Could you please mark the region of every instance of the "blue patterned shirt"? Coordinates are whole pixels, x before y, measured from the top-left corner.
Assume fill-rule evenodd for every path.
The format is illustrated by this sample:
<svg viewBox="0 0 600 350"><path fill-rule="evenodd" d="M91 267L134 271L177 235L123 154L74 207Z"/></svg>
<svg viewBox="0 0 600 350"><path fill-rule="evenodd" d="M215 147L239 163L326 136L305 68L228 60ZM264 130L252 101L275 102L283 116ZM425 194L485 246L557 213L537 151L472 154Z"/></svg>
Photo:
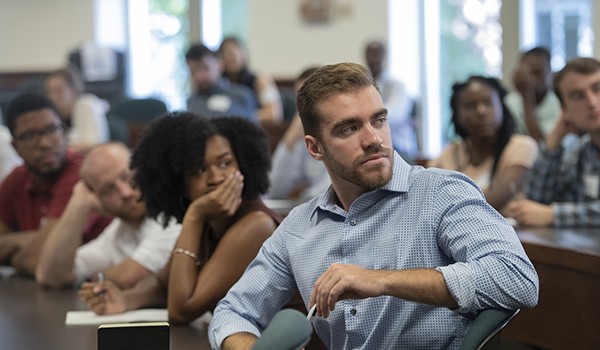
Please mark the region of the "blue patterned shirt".
<svg viewBox="0 0 600 350"><path fill-rule="evenodd" d="M460 307L456 310L414 302L388 296L338 302L328 318L314 318L313 325L320 338L332 349L455 349L459 347L477 310L494 307L513 309L533 306L537 303L538 278L513 229L485 200L482 194L473 182L460 173L432 168L412 167L395 154L393 179L383 187L362 195L354 201L347 212L336 204L333 189L294 209L265 244L239 281L218 305L209 329L209 337L213 348L217 348L227 336L239 332L249 332L258 336L274 315L298 289L307 305L314 284L319 276L333 263L353 264L369 269L402 269L435 268L442 273L450 292Z"/></svg>
<svg viewBox="0 0 600 350"><path fill-rule="evenodd" d="M600 226L600 200L599 196L600 168L600 149L592 143L590 137L586 134L578 142L567 149L551 150L542 144L540 153L529 175L529 180L525 190L526 197L531 200L552 206L554 217L554 225L559 227L576 226Z"/></svg>

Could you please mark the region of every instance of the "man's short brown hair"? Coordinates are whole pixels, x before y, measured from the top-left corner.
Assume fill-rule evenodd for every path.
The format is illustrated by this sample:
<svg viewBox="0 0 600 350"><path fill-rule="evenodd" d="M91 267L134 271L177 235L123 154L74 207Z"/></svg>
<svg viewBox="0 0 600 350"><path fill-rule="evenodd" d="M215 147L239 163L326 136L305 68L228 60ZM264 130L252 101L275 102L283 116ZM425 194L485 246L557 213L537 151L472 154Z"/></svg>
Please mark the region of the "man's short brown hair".
<svg viewBox="0 0 600 350"><path fill-rule="evenodd" d="M555 93L559 99L562 105L564 105L564 96L562 96L561 91L559 86L566 74L572 72L584 75L589 75L595 73L600 70L600 61L593 58L585 57L581 57L570 60L559 72L554 75L553 82L553 88Z"/></svg>
<svg viewBox="0 0 600 350"><path fill-rule="evenodd" d="M320 135L320 124L318 110L318 104L334 94L356 91L365 87L372 86L379 90L369 70L360 64L352 63L341 63L332 65L326 65L320 68L310 75L304 83L298 93L297 98L297 104L299 115L302 121L305 134L317 137Z"/></svg>

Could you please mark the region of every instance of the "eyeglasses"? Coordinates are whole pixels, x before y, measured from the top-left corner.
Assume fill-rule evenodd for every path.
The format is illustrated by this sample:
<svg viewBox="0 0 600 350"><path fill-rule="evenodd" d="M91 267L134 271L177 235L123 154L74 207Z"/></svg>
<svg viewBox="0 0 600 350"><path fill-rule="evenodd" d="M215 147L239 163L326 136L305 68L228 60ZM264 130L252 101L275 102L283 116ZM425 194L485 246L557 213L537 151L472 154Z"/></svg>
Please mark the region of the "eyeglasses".
<svg viewBox="0 0 600 350"><path fill-rule="evenodd" d="M47 136L55 140L64 135L65 128L61 125L52 125L37 131L31 131L25 132L19 135L15 136L15 140L19 143L26 147L33 147L39 140L43 136Z"/></svg>

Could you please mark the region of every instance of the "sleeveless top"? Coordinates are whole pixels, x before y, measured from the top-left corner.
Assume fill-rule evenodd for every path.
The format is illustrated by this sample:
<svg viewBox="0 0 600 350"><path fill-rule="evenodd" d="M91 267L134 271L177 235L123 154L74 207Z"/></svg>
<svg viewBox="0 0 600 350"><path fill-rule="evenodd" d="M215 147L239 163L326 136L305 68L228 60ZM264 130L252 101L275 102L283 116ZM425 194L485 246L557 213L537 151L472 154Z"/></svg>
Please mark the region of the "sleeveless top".
<svg viewBox="0 0 600 350"><path fill-rule="evenodd" d="M260 211L265 213L271 217L276 225L277 226L281 223L282 217L277 213L267 207L260 198L254 199L243 199L241 205L232 217L230 221L229 228L238 221L248 214L255 211ZM201 244L202 249L199 253L199 260L202 265L207 262L212 254L216 249L222 237L222 236L216 238L211 227L207 225L205 228L205 234L202 235Z"/></svg>

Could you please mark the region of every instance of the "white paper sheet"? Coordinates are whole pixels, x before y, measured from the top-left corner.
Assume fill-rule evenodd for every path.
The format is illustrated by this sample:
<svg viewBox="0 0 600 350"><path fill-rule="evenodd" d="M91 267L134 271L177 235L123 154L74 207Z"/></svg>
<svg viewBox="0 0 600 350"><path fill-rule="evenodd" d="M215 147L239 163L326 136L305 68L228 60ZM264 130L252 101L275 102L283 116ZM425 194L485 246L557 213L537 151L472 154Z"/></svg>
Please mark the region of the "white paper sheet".
<svg viewBox="0 0 600 350"><path fill-rule="evenodd" d="M67 311L65 323L67 325L88 325L117 323L138 322L163 321L168 321L167 309L142 309L138 310L134 310L114 315L97 315L92 311Z"/></svg>

